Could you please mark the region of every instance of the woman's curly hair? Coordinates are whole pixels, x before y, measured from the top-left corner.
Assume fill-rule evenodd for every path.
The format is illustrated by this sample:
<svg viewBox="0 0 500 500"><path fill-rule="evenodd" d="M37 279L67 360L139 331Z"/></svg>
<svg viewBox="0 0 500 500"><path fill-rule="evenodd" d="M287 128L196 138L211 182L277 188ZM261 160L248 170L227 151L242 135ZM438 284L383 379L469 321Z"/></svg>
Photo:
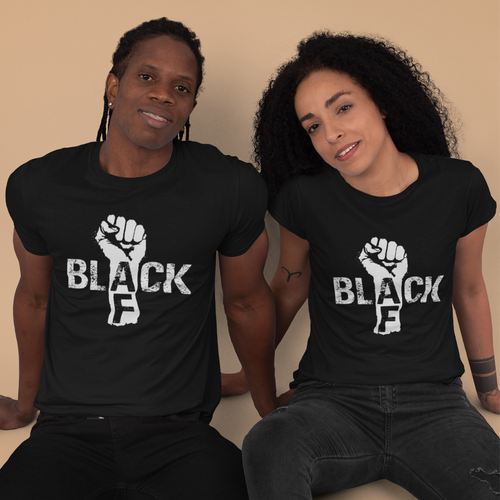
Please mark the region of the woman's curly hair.
<svg viewBox="0 0 500 500"><path fill-rule="evenodd" d="M403 152L413 152L446 156L458 156L456 133L442 94L419 64L402 50L383 39L358 36L346 33L317 32L299 43L297 55L279 68L264 92L254 122L254 157L268 186L270 200L274 197L285 180L300 173L315 173L323 161L312 145L309 137L299 122L295 112L294 99L297 87L307 76L318 70L329 69L347 74L358 84L366 90L376 105L386 116L386 126L397 149Z"/></svg>

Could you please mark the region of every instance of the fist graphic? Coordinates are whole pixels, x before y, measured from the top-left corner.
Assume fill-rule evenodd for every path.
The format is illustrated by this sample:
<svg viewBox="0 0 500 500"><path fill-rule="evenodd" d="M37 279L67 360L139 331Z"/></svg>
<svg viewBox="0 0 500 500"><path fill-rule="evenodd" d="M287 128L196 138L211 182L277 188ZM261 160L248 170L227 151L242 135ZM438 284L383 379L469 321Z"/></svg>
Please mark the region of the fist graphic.
<svg viewBox="0 0 500 500"><path fill-rule="evenodd" d="M96 235L96 240L100 246L103 252L110 261L121 261L125 260L132 261L139 261L144 257L146 249L146 236L144 227L132 219L127 220L121 216L109 215L106 220L102 222Z"/></svg>
<svg viewBox="0 0 500 500"><path fill-rule="evenodd" d="M360 261L365 269L373 278L375 294L375 305L377 320L374 330L376 334L384 335L401 331L400 313L403 301L402 290L402 283L408 269L408 261L405 249L393 241L388 241L383 238L373 237L364 247L359 256Z"/></svg>

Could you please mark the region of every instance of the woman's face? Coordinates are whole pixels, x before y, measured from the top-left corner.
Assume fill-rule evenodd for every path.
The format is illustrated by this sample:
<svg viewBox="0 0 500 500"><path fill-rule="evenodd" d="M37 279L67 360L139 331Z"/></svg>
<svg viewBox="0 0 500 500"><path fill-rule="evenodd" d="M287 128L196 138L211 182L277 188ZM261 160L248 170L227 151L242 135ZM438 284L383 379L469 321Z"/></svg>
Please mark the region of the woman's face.
<svg viewBox="0 0 500 500"><path fill-rule="evenodd" d="M313 146L326 163L337 169L348 183L350 177L365 176L383 166L395 149L394 145L387 131L383 115L365 90L353 81L349 75L325 69L312 73L298 85L295 97L295 111L303 127L310 136Z"/></svg>

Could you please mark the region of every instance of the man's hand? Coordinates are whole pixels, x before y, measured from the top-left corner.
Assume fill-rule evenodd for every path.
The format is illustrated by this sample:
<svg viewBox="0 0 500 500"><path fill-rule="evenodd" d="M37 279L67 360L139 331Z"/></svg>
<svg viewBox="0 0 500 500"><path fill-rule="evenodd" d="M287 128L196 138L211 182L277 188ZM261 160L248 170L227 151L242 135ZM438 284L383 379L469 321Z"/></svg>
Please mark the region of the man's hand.
<svg viewBox="0 0 500 500"><path fill-rule="evenodd" d="M249 391L249 387L247 379L242 368L239 372L230 374L221 373L222 396L237 396L245 394Z"/></svg>
<svg viewBox="0 0 500 500"><path fill-rule="evenodd" d="M34 406L30 412L20 412L18 405L18 401L8 397L0 396L0 429L5 430L10 430L23 427L31 423L35 417L38 410Z"/></svg>

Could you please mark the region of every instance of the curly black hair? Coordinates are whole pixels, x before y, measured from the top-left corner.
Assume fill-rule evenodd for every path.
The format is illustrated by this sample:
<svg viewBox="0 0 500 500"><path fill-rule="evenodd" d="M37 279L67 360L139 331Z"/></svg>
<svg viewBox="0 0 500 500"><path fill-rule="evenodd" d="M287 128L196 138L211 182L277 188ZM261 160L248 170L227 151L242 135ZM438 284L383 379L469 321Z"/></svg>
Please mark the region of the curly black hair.
<svg viewBox="0 0 500 500"><path fill-rule="evenodd" d="M315 33L299 43L297 55L279 68L264 92L254 120L254 158L268 186L270 200L274 197L285 180L300 173L315 173L323 161L315 150L308 135L300 124L295 112L294 99L298 85L309 75L318 70L329 69L349 75L355 82L366 90L376 105L386 116L386 126L397 149L402 152L413 152L446 156L458 156L457 136L443 95L417 62L402 50L381 38L373 38L346 33L334 34L328 31Z"/></svg>
<svg viewBox="0 0 500 500"><path fill-rule="evenodd" d="M167 35L173 38L186 43L192 51L197 61L198 73L198 78L195 93L195 98L198 93L202 83L204 71L203 72L204 57L201 53L201 43L194 32L179 22L173 21L164 17L159 19L145 22L127 32L122 36L112 57L112 69L109 71L120 79L123 75L132 56L139 42L159 36L163 35ZM106 132L112 115L112 111L109 107L107 96L105 91L104 96L104 107L101 121L97 136L97 141L106 140ZM189 140L189 118L186 124L186 140ZM182 139L183 132L179 132L179 138Z"/></svg>

